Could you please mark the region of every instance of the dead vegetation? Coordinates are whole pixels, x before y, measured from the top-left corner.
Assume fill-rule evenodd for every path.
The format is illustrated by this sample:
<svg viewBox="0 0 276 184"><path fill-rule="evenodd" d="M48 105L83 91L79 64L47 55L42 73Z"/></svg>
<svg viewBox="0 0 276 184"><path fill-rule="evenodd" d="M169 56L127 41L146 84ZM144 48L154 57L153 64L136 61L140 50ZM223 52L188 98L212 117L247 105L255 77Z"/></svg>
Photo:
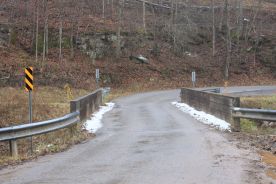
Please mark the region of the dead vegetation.
<svg viewBox="0 0 276 184"><path fill-rule="evenodd" d="M259 149L263 150L268 151L276 155L276 122L260 121L255 120L241 119L241 126L242 134L239 135L247 141L253 146L257 147ZM266 96L242 97L241 100L241 106L247 108L267 109L271 109L276 110L276 96L274 95L272 96Z"/></svg>
<svg viewBox="0 0 276 184"><path fill-rule="evenodd" d="M274 135L276 134L276 122L263 121L251 120L242 119L241 122L242 130L249 133L263 134ZM246 97L242 97L241 100L241 106L246 108L265 109L276 110L276 96L274 95L270 96L262 96Z"/></svg>
<svg viewBox="0 0 276 184"><path fill-rule="evenodd" d="M198 0L188 1L173 1L180 3L178 9L173 12L155 7L147 7L145 16L146 33L143 27L142 10L142 4L137 2L125 2L121 24L120 58L116 56L118 35L119 9L118 1L107 3L104 16L102 14L102 1L63 1L63 8L61 12L59 1L49 1L46 5L40 4L38 5L31 0L26 0L23 7L19 6L20 1L15 1L11 3L4 2L6 10L3 10L3 17L9 17L8 9L19 10L10 17L13 21L13 34L10 34L12 42L8 47L0 48L0 86L19 86L22 78L23 68L28 65L34 66L36 70L36 81L38 85L63 87L67 83L76 88L95 89L95 69L100 67L101 77L101 85L119 88L124 88L135 83L145 84L145 90L150 86L154 88L173 88L191 85L190 78L191 71L196 70L198 78L198 86L224 85L223 69L226 55L225 39L226 39L224 14L223 10L224 2L220 1L213 1L220 9L215 11L216 19L215 26L216 30L216 55L212 56L212 16L210 8L185 9L185 6L210 6L210 2ZM243 35L239 35L237 22L239 17L236 7L238 1L229 1L230 7L230 35L232 44L229 85L271 84L276 83L272 79L275 75L274 49L275 41L275 13L271 2L262 2L261 6L257 7L259 1L251 0L244 1L244 18L252 21L243 25ZM92 55L100 48L89 48L83 49L82 39L92 34L94 39L106 41L107 34L115 40L103 51L104 55L100 57ZM37 10L41 10L38 19L38 62L35 62L35 29L36 23L28 17L36 18ZM128 59L131 55L145 55L149 60L149 65L136 64ZM49 29L49 39L47 43L48 51L44 57L44 44L45 29ZM62 21L62 43L59 44L60 21ZM172 6L169 1L164 2L167 6ZM62 59L60 59L60 48L62 52ZM263 7L271 7L269 11ZM48 12L42 8L48 7ZM95 45L104 44L100 42Z"/></svg>
<svg viewBox="0 0 276 184"><path fill-rule="evenodd" d="M261 96L249 97L245 97L241 98L241 102L243 107L253 108L262 109L269 109L276 110L276 95L273 95L269 96Z"/></svg>
<svg viewBox="0 0 276 184"><path fill-rule="evenodd" d="M6 142L0 142L0 166L3 165L21 162L25 160L50 153L59 152L65 150L74 144L82 142L92 135L83 130L82 123L71 129L69 128L50 133L43 135L33 137L33 149L34 153L30 155L30 139L28 138L19 140L19 149L20 157L15 160L10 157L9 148L9 144ZM36 86L33 92L33 121L36 122L50 119L60 117L70 112L69 102L73 99L88 93L86 90L65 88L47 87L40 87ZM15 125L25 124L28 123L28 95L23 88L2 87L4 88L0 88L0 113L1 118L0 123L0 128Z"/></svg>
<svg viewBox="0 0 276 184"><path fill-rule="evenodd" d="M73 130L69 128L64 129L60 130L50 133L32 137L33 145L33 153L31 153L31 147L30 138L27 138L18 140L19 158L11 158L9 150L9 144L6 142L0 142L0 169L6 166L11 165L18 164L22 162L37 158L37 157L53 153L61 152L66 150L72 146L81 143L94 136L93 134L89 134L86 130L83 129L83 124L78 124Z"/></svg>
<svg viewBox="0 0 276 184"><path fill-rule="evenodd" d="M77 97L82 96L88 93L86 90L71 89L73 96L70 96L70 92L66 89L53 87L42 87L36 86L33 92L33 112L34 116L33 118L33 122L37 122L62 116L70 112L69 105L70 100ZM4 88L0 88L0 111L1 113L0 128L8 126L21 124L28 123L28 93L22 88L2 87Z"/></svg>

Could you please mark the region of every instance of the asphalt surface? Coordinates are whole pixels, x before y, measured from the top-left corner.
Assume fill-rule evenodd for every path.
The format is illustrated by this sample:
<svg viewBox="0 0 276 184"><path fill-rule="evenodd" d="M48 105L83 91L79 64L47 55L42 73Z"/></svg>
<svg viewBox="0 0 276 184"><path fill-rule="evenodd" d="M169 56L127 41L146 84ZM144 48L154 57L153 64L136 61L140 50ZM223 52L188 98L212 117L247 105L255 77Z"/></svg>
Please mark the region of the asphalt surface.
<svg viewBox="0 0 276 184"><path fill-rule="evenodd" d="M97 134L95 138L85 143L76 146L65 152L46 156L19 166L6 168L0 171L0 184L60 184L64 183L69 184L201 184L205 183L220 184L267 183L261 179L263 173L256 166L260 157L248 148L237 148L235 141L229 139L229 135L213 129L197 121L188 115L176 109L170 102L177 101L180 91L176 90L174 91L152 92L121 98L115 101L116 107L104 116L103 122L104 126Z"/></svg>
<svg viewBox="0 0 276 184"><path fill-rule="evenodd" d="M199 88L196 89L200 90L217 89L219 88L221 93L226 94L233 96L239 97L248 96L254 96L271 95L276 95L276 86L235 86L237 87L232 86L230 87L217 87Z"/></svg>
<svg viewBox="0 0 276 184"><path fill-rule="evenodd" d="M232 96L238 96L236 97L243 96L253 96L270 95L276 95L276 86L240 86L242 87L237 87L221 88L222 93L229 94Z"/></svg>

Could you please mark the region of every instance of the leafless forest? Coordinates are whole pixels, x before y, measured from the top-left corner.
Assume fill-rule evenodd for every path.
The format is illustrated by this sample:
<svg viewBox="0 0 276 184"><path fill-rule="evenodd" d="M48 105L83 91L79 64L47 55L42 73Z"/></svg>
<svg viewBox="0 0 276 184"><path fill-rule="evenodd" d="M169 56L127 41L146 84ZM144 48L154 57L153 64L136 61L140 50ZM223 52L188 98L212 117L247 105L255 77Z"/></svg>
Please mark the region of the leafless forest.
<svg viewBox="0 0 276 184"><path fill-rule="evenodd" d="M69 82L77 74L67 69L70 68L90 76L82 76L88 80L95 67L99 67L103 70L102 83L114 85L127 85L134 80L142 81L146 80L153 81L159 80L172 81L181 81L174 85L185 85L189 79L191 70L197 71L202 84L210 82L219 83L230 80L245 83L257 83L273 81L276 76L276 0L210 0L206 1L198 0L77 0L1 0L0 9L0 37L2 61L0 63L0 73L1 83L5 85L15 84L18 80L17 71L25 65L31 63L40 69L37 73L42 79L54 72L59 72L60 76L56 76L62 85L66 82L75 84L79 81ZM128 59L140 54L149 59L150 64L145 66ZM42 85L52 83L44 80L39 81ZM7 68L14 73L10 77ZM66 70L67 74L62 75L61 70ZM21 57L21 63L16 59ZM84 61L88 62L79 64Z"/></svg>

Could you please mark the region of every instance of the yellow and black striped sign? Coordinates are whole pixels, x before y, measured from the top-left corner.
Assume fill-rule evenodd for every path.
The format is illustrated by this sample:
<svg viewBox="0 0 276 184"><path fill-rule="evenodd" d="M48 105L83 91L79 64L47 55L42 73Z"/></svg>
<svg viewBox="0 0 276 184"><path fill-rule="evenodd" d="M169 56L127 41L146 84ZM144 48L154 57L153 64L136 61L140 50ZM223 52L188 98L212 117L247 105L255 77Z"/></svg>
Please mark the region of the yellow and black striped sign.
<svg viewBox="0 0 276 184"><path fill-rule="evenodd" d="M29 67L25 68L25 81L24 79L25 83L25 90L28 91L32 91L34 87L33 86L33 78L34 80L33 73L33 67Z"/></svg>

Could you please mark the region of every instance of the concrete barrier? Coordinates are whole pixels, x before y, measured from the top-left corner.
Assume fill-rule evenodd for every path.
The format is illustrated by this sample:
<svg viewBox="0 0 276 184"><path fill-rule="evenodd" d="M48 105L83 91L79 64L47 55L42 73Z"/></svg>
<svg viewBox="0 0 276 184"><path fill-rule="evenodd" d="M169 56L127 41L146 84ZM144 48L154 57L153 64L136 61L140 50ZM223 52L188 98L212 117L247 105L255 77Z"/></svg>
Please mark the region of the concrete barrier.
<svg viewBox="0 0 276 184"><path fill-rule="evenodd" d="M102 89L98 89L92 93L85 96L79 98L70 102L70 112L80 111L80 120L83 121L89 118L93 112L94 112L98 109L101 104L102 106Z"/></svg>
<svg viewBox="0 0 276 184"><path fill-rule="evenodd" d="M213 115L230 123L232 131L240 131L240 123L239 119L233 117L232 114L232 109L235 107L240 107L240 98L238 97L227 96L225 95L195 90L186 88L182 88L181 91L181 102L185 103L192 107L196 109Z"/></svg>

